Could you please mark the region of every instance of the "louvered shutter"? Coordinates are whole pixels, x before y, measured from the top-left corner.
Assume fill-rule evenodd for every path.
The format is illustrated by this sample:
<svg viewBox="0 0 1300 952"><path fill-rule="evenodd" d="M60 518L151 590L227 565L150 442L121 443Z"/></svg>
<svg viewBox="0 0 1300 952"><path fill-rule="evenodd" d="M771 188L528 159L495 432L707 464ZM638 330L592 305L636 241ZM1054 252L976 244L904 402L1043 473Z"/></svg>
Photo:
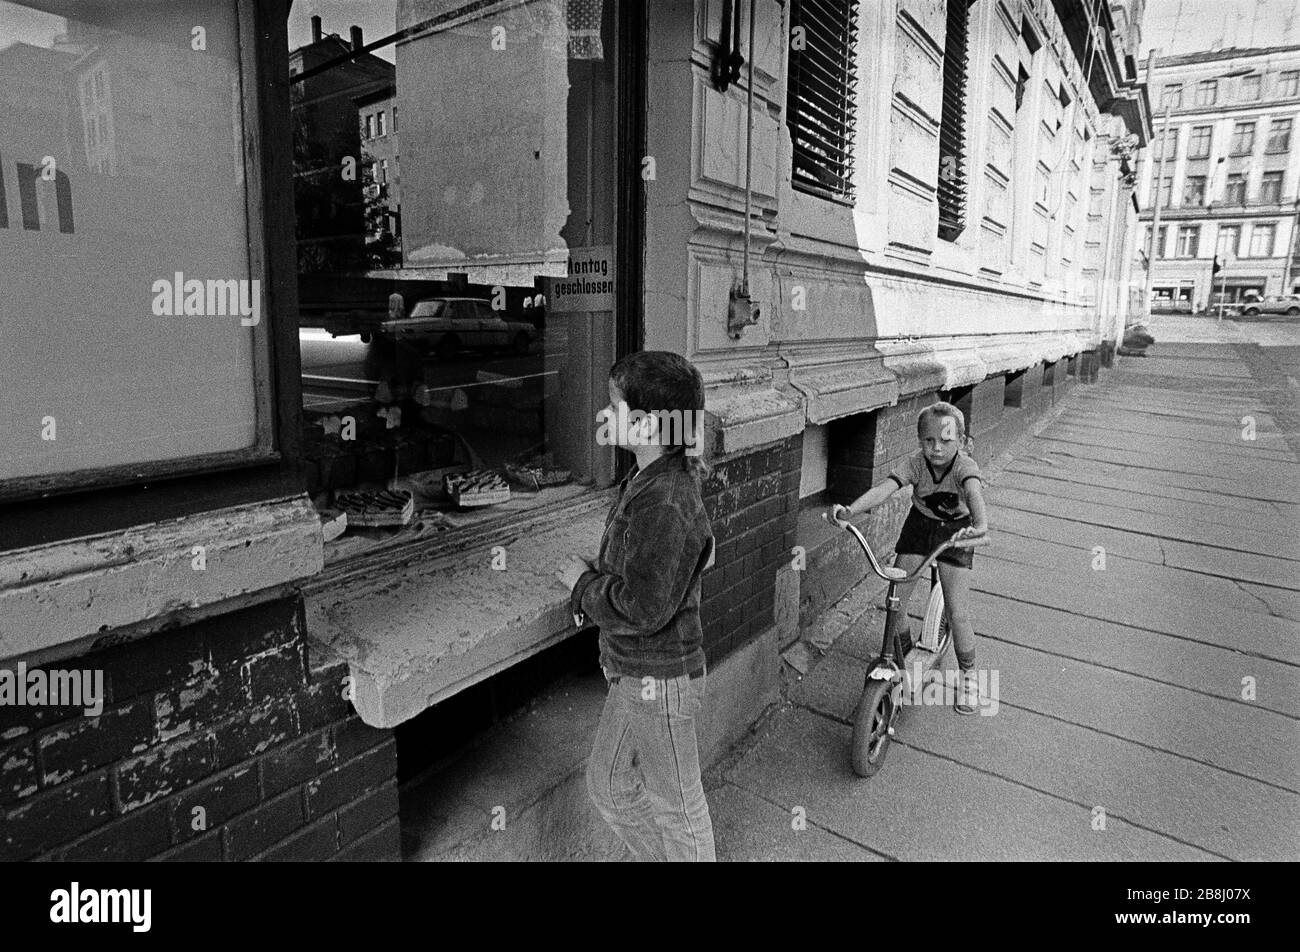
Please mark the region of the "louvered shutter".
<svg viewBox="0 0 1300 952"><path fill-rule="evenodd" d="M938 221L938 236L950 241L957 239L965 227L967 181L965 147L965 95L967 80L968 17L971 0L948 0L943 73L943 88L938 185L939 216Z"/></svg>
<svg viewBox="0 0 1300 952"><path fill-rule="evenodd" d="M800 190L835 199L852 199L853 143L856 89L857 0L791 0L791 30L803 29L802 49L790 48L786 119L793 141L793 185Z"/></svg>

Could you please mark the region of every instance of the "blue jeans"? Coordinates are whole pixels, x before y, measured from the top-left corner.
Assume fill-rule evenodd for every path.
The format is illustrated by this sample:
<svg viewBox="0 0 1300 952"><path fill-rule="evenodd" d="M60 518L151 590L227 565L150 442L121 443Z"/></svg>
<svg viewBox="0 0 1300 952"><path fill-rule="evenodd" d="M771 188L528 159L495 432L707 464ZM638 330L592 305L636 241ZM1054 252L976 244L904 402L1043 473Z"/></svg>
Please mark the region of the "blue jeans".
<svg viewBox="0 0 1300 952"><path fill-rule="evenodd" d="M599 813L640 861L716 861L713 829L702 784L695 723L705 693L706 675L694 680L684 676L664 680L624 676L611 683L587 767L587 790Z"/></svg>

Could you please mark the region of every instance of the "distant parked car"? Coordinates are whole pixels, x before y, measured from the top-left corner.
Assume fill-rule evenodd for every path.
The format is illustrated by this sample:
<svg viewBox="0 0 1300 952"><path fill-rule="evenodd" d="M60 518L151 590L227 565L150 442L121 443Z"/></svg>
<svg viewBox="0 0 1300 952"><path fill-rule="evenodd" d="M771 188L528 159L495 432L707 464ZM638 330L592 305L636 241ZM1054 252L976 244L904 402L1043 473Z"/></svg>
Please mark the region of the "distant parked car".
<svg viewBox="0 0 1300 952"><path fill-rule="evenodd" d="M1300 316L1300 295L1280 295L1251 300L1243 303L1240 307L1241 315L1250 318L1255 318L1265 315L1284 315L1290 317Z"/></svg>
<svg viewBox="0 0 1300 952"><path fill-rule="evenodd" d="M440 297L421 300L412 308L408 317L385 320L380 327L381 333L396 342L413 345L422 352L432 351L442 360L451 360L463 349L508 349L522 355L528 352L537 333L536 328L530 323L505 319L501 312L494 311L487 300L464 297Z"/></svg>

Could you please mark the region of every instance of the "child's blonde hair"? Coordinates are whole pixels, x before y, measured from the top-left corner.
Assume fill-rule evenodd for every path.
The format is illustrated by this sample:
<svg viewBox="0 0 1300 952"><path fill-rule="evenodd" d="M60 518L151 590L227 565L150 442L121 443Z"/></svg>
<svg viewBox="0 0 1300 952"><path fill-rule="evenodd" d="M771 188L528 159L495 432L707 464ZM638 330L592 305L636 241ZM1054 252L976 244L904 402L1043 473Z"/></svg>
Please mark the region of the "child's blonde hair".
<svg viewBox="0 0 1300 952"><path fill-rule="evenodd" d="M968 456L973 452L974 440L966 431L966 424L964 415L960 408L948 402L938 401L923 408L919 413L917 419L917 437L921 440L927 419L952 418L955 422L957 430L957 436L960 443L960 452L965 452Z"/></svg>

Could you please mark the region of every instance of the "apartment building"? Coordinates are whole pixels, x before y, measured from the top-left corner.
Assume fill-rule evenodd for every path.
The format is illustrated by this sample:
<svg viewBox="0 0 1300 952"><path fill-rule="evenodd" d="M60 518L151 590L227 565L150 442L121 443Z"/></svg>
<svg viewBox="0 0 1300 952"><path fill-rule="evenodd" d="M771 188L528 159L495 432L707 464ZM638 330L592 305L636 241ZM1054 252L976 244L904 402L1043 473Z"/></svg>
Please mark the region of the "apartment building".
<svg viewBox="0 0 1300 952"><path fill-rule="evenodd" d="M1296 292L1300 280L1294 257L1300 178L1300 150L1295 139L1300 118L1300 46L1224 49L1156 59L1151 89L1156 128L1152 147L1143 154L1140 171L1143 241L1138 250L1138 274L1145 270L1158 193L1161 212L1151 268L1153 307L1200 311L1223 295L1230 302L1249 296ZM1216 259L1221 270L1212 277Z"/></svg>

